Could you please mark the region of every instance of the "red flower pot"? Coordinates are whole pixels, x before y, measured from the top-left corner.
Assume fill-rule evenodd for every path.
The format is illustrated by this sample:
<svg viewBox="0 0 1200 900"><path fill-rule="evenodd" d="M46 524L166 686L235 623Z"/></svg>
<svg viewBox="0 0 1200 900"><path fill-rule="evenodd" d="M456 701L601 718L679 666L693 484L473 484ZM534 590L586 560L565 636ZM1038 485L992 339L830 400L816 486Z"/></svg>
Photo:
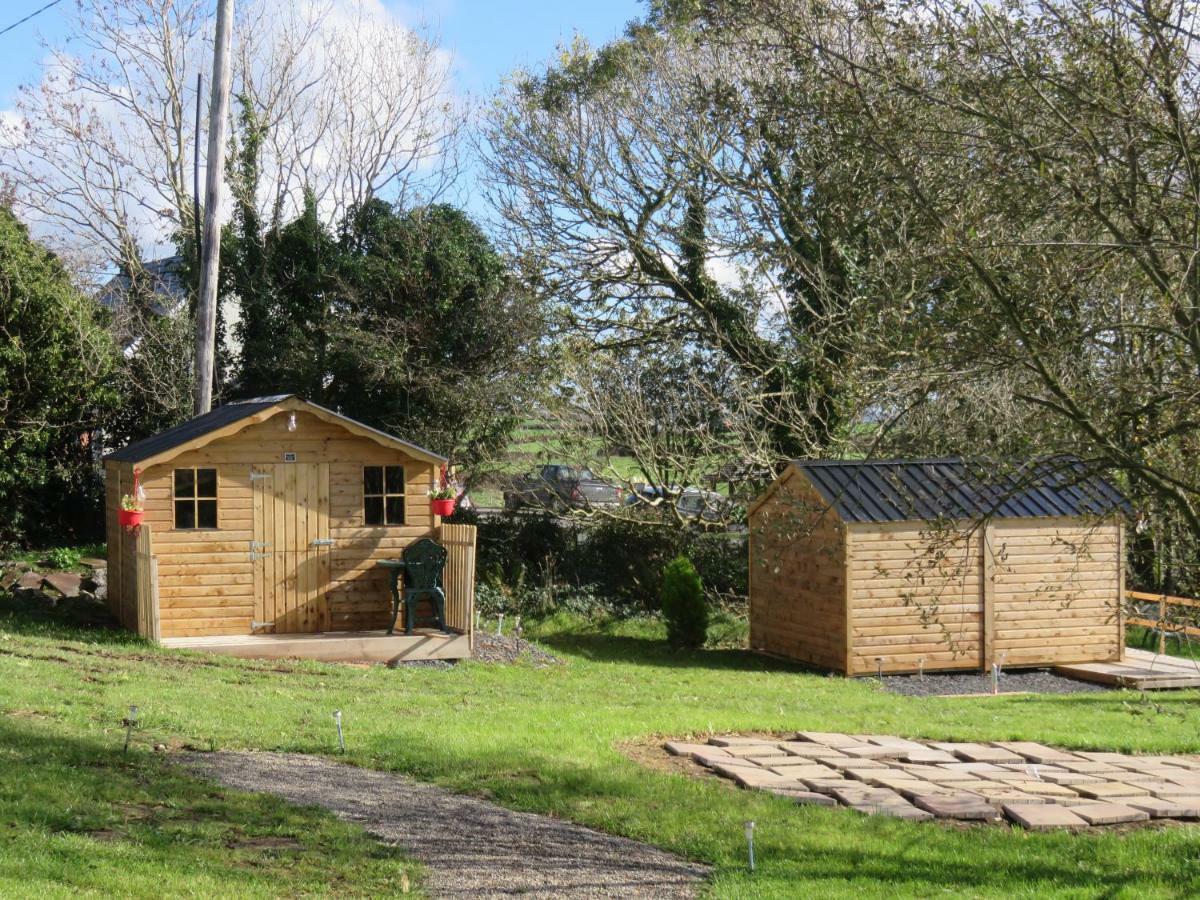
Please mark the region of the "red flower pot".
<svg viewBox="0 0 1200 900"><path fill-rule="evenodd" d="M444 517L452 515L455 509L456 499L431 499L431 506L433 514L439 516Z"/></svg>
<svg viewBox="0 0 1200 900"><path fill-rule="evenodd" d="M144 511L139 509L135 510L119 509L119 524L121 527L132 528L140 525L143 517Z"/></svg>

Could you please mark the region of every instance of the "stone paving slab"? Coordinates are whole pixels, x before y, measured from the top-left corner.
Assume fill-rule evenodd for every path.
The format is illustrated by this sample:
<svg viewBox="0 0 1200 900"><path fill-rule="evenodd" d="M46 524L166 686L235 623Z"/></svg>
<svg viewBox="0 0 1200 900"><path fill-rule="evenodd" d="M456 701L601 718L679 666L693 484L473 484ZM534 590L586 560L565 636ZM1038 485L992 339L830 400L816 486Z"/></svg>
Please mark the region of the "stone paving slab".
<svg viewBox="0 0 1200 900"><path fill-rule="evenodd" d="M816 744L809 742L790 742L781 742L777 746L786 753L793 756L809 758L836 758L844 756L841 752L821 744Z"/></svg>
<svg viewBox="0 0 1200 900"><path fill-rule="evenodd" d="M993 746L1012 752L1031 762L1038 763L1053 763L1061 761L1079 760L1079 757L1069 752L1047 747L1036 742L1018 741L1010 741L1008 742L992 742Z"/></svg>
<svg viewBox="0 0 1200 900"><path fill-rule="evenodd" d="M1084 784L1075 786L1078 795L1099 800L1106 800L1114 798L1137 796L1147 796L1151 793L1144 788L1119 782L1103 782L1094 784Z"/></svg>
<svg viewBox="0 0 1200 900"><path fill-rule="evenodd" d="M1143 798L1139 797L1123 800L1122 804L1149 814L1154 818L1195 819L1200 818L1200 802L1194 802L1182 803L1157 797Z"/></svg>
<svg viewBox="0 0 1200 900"><path fill-rule="evenodd" d="M862 743L845 734L839 733L815 732L799 732L796 737L801 741L807 741L838 749L843 746L852 746Z"/></svg>
<svg viewBox="0 0 1200 900"><path fill-rule="evenodd" d="M787 742L725 735L705 744L673 740L664 745L669 754L686 757L745 788L765 790L801 805L845 806L867 814L882 814L915 821L936 818L994 822L1002 814L1029 829L1076 828L1162 819L1200 819L1200 769L1195 761L1178 757L1187 765L1170 765L1178 758L1095 752L1075 755L1033 742L931 742L927 744L888 735L803 732Z"/></svg>
<svg viewBox="0 0 1200 900"><path fill-rule="evenodd" d="M28 571L21 574L16 582L16 586L20 588L40 588L45 580L45 576L33 571Z"/></svg>
<svg viewBox="0 0 1200 900"><path fill-rule="evenodd" d="M1056 805L1034 805L1006 803L1002 808L1006 817L1025 828L1032 830L1046 830L1063 828L1070 829L1084 828L1088 825L1087 821L1075 814L1072 810Z"/></svg>
<svg viewBox="0 0 1200 900"><path fill-rule="evenodd" d="M61 572L57 572L46 575L43 581L65 597L70 598L78 597L81 589L82 577L76 574Z"/></svg>
<svg viewBox="0 0 1200 900"><path fill-rule="evenodd" d="M988 821L997 818L997 811L979 796L967 794L929 794L915 796L913 800L914 805L927 811L939 818Z"/></svg>
<svg viewBox="0 0 1200 900"><path fill-rule="evenodd" d="M1083 803L1071 808L1071 812L1078 816L1091 825L1106 825L1149 820L1150 813L1121 804L1106 802Z"/></svg>

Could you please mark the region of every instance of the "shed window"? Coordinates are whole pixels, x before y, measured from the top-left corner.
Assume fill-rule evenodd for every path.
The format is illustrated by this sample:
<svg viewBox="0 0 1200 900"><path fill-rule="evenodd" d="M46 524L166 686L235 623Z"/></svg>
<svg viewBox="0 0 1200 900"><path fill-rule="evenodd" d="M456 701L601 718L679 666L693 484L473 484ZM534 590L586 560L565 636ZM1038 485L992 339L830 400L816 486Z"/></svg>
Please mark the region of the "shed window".
<svg viewBox="0 0 1200 900"><path fill-rule="evenodd" d="M217 509L218 481L216 468L184 468L174 470L173 494L174 500L174 523L176 529L216 529L218 521Z"/></svg>
<svg viewBox="0 0 1200 900"><path fill-rule="evenodd" d="M405 523L405 474L403 466L365 466L363 473L364 523L369 526L392 525L401 525Z"/></svg>

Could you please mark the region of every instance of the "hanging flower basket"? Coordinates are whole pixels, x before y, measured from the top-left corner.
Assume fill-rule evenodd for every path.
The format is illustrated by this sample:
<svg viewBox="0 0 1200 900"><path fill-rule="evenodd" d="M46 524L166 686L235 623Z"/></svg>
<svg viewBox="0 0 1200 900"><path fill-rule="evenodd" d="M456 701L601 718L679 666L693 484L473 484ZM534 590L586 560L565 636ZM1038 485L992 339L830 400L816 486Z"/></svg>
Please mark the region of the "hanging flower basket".
<svg viewBox="0 0 1200 900"><path fill-rule="evenodd" d="M432 513L437 516L445 517L453 514L456 506L456 498L433 498L431 502Z"/></svg>
<svg viewBox="0 0 1200 900"><path fill-rule="evenodd" d="M143 506L145 494L140 485L140 470L135 469L134 478L134 493L123 495L120 500L120 507L118 511L118 520L121 527L128 529L137 528L141 524L144 512Z"/></svg>
<svg viewBox="0 0 1200 900"><path fill-rule="evenodd" d="M141 509L125 509L123 508L119 510L119 526L126 528L134 528L140 525L145 511Z"/></svg>

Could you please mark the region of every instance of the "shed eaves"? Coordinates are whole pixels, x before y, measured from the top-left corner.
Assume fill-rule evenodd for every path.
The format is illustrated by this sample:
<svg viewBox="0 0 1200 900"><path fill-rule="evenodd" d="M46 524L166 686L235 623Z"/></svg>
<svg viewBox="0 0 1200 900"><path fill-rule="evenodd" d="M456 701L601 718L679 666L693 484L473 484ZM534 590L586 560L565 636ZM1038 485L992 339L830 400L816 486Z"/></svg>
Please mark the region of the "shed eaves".
<svg viewBox="0 0 1200 900"><path fill-rule="evenodd" d="M864 522L958 520L986 517L1001 518L1099 516L1128 511L1127 500L1105 479L1089 472L1078 460L1061 458L1041 461L1010 473L996 474L994 469L957 458L945 459L863 461L795 460L794 465L804 473L821 495L845 522Z"/></svg>
<svg viewBox="0 0 1200 900"><path fill-rule="evenodd" d="M279 394L230 402L172 428L121 448L107 455L106 459L122 462L140 462L198 439L210 432L254 415L296 396L291 394ZM306 406L319 410L374 433L387 440L444 462L445 458L423 448L311 402L296 398Z"/></svg>

